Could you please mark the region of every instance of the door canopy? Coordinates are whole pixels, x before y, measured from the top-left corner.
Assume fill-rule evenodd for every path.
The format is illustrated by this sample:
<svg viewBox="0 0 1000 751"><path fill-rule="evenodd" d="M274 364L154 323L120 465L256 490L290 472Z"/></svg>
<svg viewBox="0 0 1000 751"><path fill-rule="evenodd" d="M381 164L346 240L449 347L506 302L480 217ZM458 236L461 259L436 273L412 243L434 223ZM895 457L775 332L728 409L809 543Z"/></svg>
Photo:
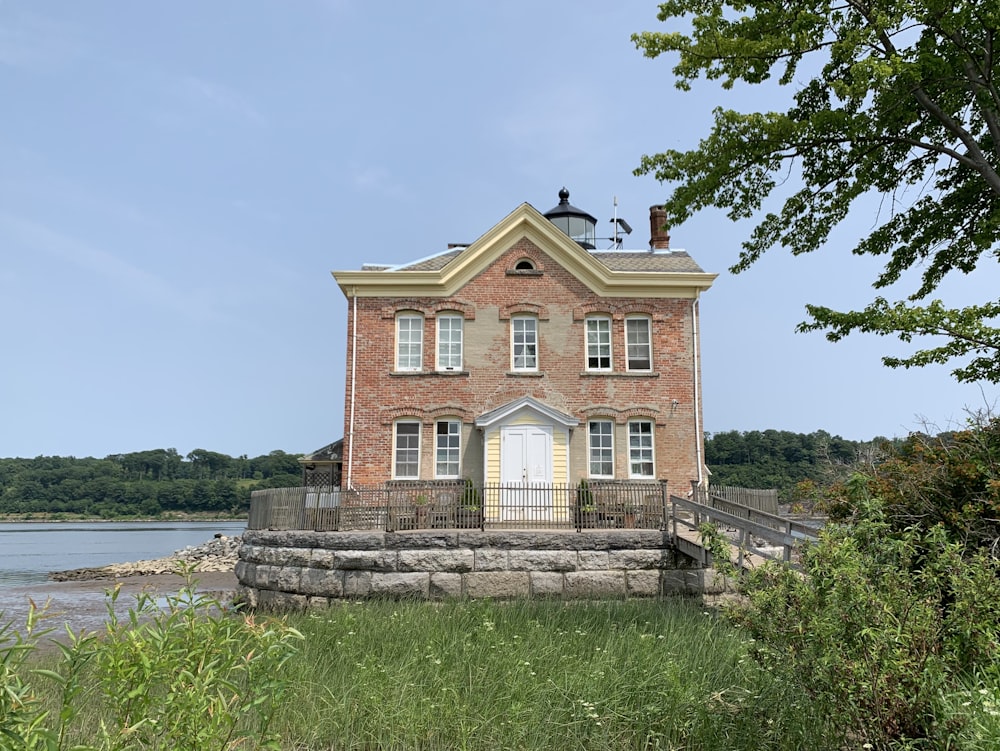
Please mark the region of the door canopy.
<svg viewBox="0 0 1000 751"><path fill-rule="evenodd" d="M483 414L476 418L474 422L475 426L486 431L519 417L531 415L536 418L535 423L557 425L567 429L571 429L579 425L579 420L573 416L550 407L530 396L524 396Z"/></svg>

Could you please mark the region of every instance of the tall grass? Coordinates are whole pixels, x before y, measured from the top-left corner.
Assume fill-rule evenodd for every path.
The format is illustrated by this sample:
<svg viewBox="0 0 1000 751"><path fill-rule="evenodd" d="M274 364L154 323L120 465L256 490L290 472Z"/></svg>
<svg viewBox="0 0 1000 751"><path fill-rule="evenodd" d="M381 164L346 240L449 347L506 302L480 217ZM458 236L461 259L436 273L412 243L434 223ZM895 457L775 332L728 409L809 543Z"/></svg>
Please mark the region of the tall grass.
<svg viewBox="0 0 1000 751"><path fill-rule="evenodd" d="M748 658L740 636L695 602L678 600L562 604L553 602L451 602L440 604L385 602L348 603L292 619L291 624L305 636L301 653L286 665L293 688L273 719L274 728L292 748L329 749L422 748L463 749L781 749L824 748L823 713L800 705L794 691L777 677L762 672Z"/></svg>
<svg viewBox="0 0 1000 751"><path fill-rule="evenodd" d="M187 591L159 612L144 598L126 621L110 623L105 633L75 640L26 660L33 638L0 640L0 729L0 749L245 749L330 750L335 749L715 749L828 749L823 710L803 704L795 688L748 659L748 646L739 633L692 600L593 602L589 603L456 601L440 603L374 601L345 603L278 621L226 612L213 599Z"/></svg>

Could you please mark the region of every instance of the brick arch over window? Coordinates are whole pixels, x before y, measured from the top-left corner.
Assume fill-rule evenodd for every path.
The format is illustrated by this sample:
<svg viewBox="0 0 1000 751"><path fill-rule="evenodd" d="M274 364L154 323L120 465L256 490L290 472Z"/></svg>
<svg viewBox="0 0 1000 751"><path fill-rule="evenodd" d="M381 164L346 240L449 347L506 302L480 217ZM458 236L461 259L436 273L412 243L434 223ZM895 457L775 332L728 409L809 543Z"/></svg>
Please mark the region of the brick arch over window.
<svg viewBox="0 0 1000 751"><path fill-rule="evenodd" d="M399 299L391 305L385 306L381 310L381 317L384 319L391 319L404 312L413 312L418 313L426 317L432 316L435 311L433 305L426 300L416 299Z"/></svg>
<svg viewBox="0 0 1000 751"><path fill-rule="evenodd" d="M427 416L426 409L422 407L405 406L403 407L388 407L384 408L379 411L379 419L381 424L385 425L389 425L399 420L409 420L418 421L422 423L426 422Z"/></svg>
<svg viewBox="0 0 1000 751"><path fill-rule="evenodd" d="M620 411L620 417L622 422L628 422L629 420L642 419L652 420L657 425L666 425L665 417L658 408L650 406L634 406Z"/></svg>
<svg viewBox="0 0 1000 751"><path fill-rule="evenodd" d="M549 314L547 306L534 303L524 302L507 305L499 309L499 320L508 320L515 315L533 315L540 320L549 320Z"/></svg>
<svg viewBox="0 0 1000 751"><path fill-rule="evenodd" d="M625 301L618 303L614 303L607 301L599 301L573 307L573 320L577 322L584 321L588 316L599 315L609 316L616 321L620 321L631 315L646 315L652 320L658 322L666 320L667 316L653 304L648 303Z"/></svg>
<svg viewBox="0 0 1000 751"><path fill-rule="evenodd" d="M475 305L457 300L449 300L435 303L431 309L435 316L444 313L458 313L468 320L474 320L476 311Z"/></svg>
<svg viewBox="0 0 1000 751"><path fill-rule="evenodd" d="M441 420L447 418L455 418L465 423L473 421L475 414L465 406L452 403L439 405L430 405L424 410L424 414L428 420L435 421Z"/></svg>

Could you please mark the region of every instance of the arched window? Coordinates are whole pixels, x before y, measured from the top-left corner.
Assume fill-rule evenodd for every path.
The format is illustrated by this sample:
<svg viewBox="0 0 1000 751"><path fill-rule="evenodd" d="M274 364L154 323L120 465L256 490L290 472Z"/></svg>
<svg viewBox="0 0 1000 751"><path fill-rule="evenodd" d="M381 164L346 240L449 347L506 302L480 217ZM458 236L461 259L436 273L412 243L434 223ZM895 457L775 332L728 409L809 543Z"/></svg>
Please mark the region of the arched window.
<svg viewBox="0 0 1000 751"><path fill-rule="evenodd" d="M651 319L646 316L630 316L625 319L626 363L626 369L630 371L652 371L651 330Z"/></svg>
<svg viewBox="0 0 1000 751"><path fill-rule="evenodd" d="M435 479L453 479L460 477L461 435L462 423L454 419L436 421L435 428Z"/></svg>
<svg viewBox="0 0 1000 751"><path fill-rule="evenodd" d="M396 371L420 371L422 367L422 349L424 320L422 315L416 312L408 311L397 314L396 321Z"/></svg>
<svg viewBox="0 0 1000 751"><path fill-rule="evenodd" d="M588 468L589 476L593 478L614 478L614 458L613 437L614 425L611 420L603 419L593 419L588 422Z"/></svg>
<svg viewBox="0 0 1000 751"><path fill-rule="evenodd" d="M420 450L420 422L413 420L399 420L394 425L394 446L393 479L419 479Z"/></svg>
<svg viewBox="0 0 1000 751"><path fill-rule="evenodd" d="M611 318L607 316L595 316L587 316L585 320L586 369L596 371L610 371L612 367L611 324Z"/></svg>
<svg viewBox="0 0 1000 751"><path fill-rule="evenodd" d="M528 270L535 270L535 265L533 261L529 259L525 258L518 261L515 265L515 270L525 271Z"/></svg>
<svg viewBox="0 0 1000 751"><path fill-rule="evenodd" d="M463 363L463 329L464 317L460 314L453 311L437 315L437 369L446 371L461 370Z"/></svg>
<svg viewBox="0 0 1000 751"><path fill-rule="evenodd" d="M538 371L538 340L537 317L519 315L511 317L512 366L513 371Z"/></svg>

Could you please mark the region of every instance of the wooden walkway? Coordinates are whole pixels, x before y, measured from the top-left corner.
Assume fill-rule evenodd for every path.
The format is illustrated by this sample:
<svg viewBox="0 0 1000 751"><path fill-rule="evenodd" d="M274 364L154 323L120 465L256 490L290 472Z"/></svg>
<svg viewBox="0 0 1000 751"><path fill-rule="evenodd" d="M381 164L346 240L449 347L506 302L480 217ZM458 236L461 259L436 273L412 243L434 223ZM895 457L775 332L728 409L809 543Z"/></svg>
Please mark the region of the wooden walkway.
<svg viewBox="0 0 1000 751"><path fill-rule="evenodd" d="M818 539L817 529L793 520L756 510L727 500L701 490L692 498L670 497L671 505L670 522L672 535L679 551L707 566L712 564L712 554L703 546L699 529L703 523L712 523L731 539L730 558L733 564L740 568L754 568L774 559L796 567L793 552L796 545L806 540Z"/></svg>

